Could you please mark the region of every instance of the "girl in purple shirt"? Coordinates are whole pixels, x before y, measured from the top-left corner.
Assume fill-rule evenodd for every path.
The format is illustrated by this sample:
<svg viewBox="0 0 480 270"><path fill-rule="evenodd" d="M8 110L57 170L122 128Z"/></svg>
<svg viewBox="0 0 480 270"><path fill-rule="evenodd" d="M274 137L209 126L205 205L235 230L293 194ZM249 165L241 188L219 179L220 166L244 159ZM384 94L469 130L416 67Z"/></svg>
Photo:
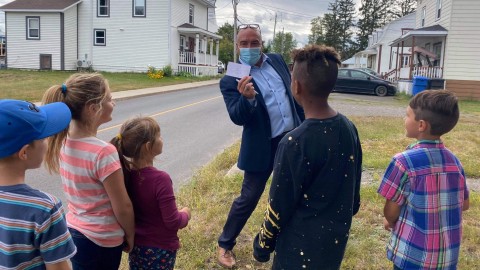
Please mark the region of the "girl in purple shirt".
<svg viewBox="0 0 480 270"><path fill-rule="evenodd" d="M177 230L186 227L191 216L189 208L185 207L180 210L177 210L171 177L166 172L156 169L153 165L154 158L162 152L163 144L158 123L152 117L137 117L126 122L122 125L120 133L110 141L118 150L124 172L127 189L134 207L135 219L135 236L134 247L129 256L129 263L130 269L174 269L176 253L180 246Z"/></svg>

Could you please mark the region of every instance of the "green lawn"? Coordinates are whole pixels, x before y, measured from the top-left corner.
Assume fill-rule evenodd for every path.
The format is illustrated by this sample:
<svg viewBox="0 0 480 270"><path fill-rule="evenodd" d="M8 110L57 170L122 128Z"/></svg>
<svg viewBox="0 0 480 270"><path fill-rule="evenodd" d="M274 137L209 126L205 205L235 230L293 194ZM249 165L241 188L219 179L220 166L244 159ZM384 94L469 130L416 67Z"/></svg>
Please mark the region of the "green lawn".
<svg viewBox="0 0 480 270"><path fill-rule="evenodd" d="M10 98L13 99L20 99L32 101L40 101L45 91L53 85L61 85L69 76L76 72L58 71L44 71L30 70L32 71L6 69L8 70L0 70L0 99ZM212 79L214 77L180 77L176 76L170 77L166 77L159 79L151 79L144 73L115 73L101 72L109 82L112 92L119 91L146 88L162 86L190 82L206 80Z"/></svg>

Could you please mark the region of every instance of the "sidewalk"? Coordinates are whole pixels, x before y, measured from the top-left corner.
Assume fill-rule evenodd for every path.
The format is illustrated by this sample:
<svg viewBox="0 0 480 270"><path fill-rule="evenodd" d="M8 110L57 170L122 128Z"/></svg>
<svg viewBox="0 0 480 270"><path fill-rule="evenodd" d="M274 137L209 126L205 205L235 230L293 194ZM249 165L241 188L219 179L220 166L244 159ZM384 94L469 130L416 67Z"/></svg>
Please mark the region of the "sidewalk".
<svg viewBox="0 0 480 270"><path fill-rule="evenodd" d="M117 101L135 97L145 96L150 95L167 92L182 90L193 88L206 86L218 84L220 80L216 79L214 80L202 81L198 82L194 82L178 84L171 85L159 87L148 88L132 90L120 91L116 92L112 92L112 96L113 100Z"/></svg>

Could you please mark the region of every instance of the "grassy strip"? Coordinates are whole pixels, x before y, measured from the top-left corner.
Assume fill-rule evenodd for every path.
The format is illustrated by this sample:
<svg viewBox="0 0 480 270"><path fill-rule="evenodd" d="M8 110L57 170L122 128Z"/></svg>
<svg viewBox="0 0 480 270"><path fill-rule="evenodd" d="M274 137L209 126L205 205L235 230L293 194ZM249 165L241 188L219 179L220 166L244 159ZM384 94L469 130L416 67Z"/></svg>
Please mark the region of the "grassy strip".
<svg viewBox="0 0 480 270"><path fill-rule="evenodd" d="M76 72L62 71L57 71L13 70L10 69L6 70L0 70L0 99L10 98L13 99L20 99L32 101L39 101L45 92L50 86L62 84L69 76ZM159 79L151 79L144 73L118 73L100 72L109 80L110 87L113 92L118 91L156 87L183 83L207 80L219 77L166 77Z"/></svg>

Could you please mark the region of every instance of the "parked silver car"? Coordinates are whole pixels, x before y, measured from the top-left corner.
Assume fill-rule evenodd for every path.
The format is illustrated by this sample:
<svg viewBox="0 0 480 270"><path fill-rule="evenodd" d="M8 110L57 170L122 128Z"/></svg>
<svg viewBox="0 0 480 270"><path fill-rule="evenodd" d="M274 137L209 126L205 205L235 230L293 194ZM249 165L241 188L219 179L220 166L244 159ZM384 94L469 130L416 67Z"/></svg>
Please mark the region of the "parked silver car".
<svg viewBox="0 0 480 270"><path fill-rule="evenodd" d="M223 73L225 70L225 65L222 63L224 62L218 61L217 65L218 69L218 73Z"/></svg>

